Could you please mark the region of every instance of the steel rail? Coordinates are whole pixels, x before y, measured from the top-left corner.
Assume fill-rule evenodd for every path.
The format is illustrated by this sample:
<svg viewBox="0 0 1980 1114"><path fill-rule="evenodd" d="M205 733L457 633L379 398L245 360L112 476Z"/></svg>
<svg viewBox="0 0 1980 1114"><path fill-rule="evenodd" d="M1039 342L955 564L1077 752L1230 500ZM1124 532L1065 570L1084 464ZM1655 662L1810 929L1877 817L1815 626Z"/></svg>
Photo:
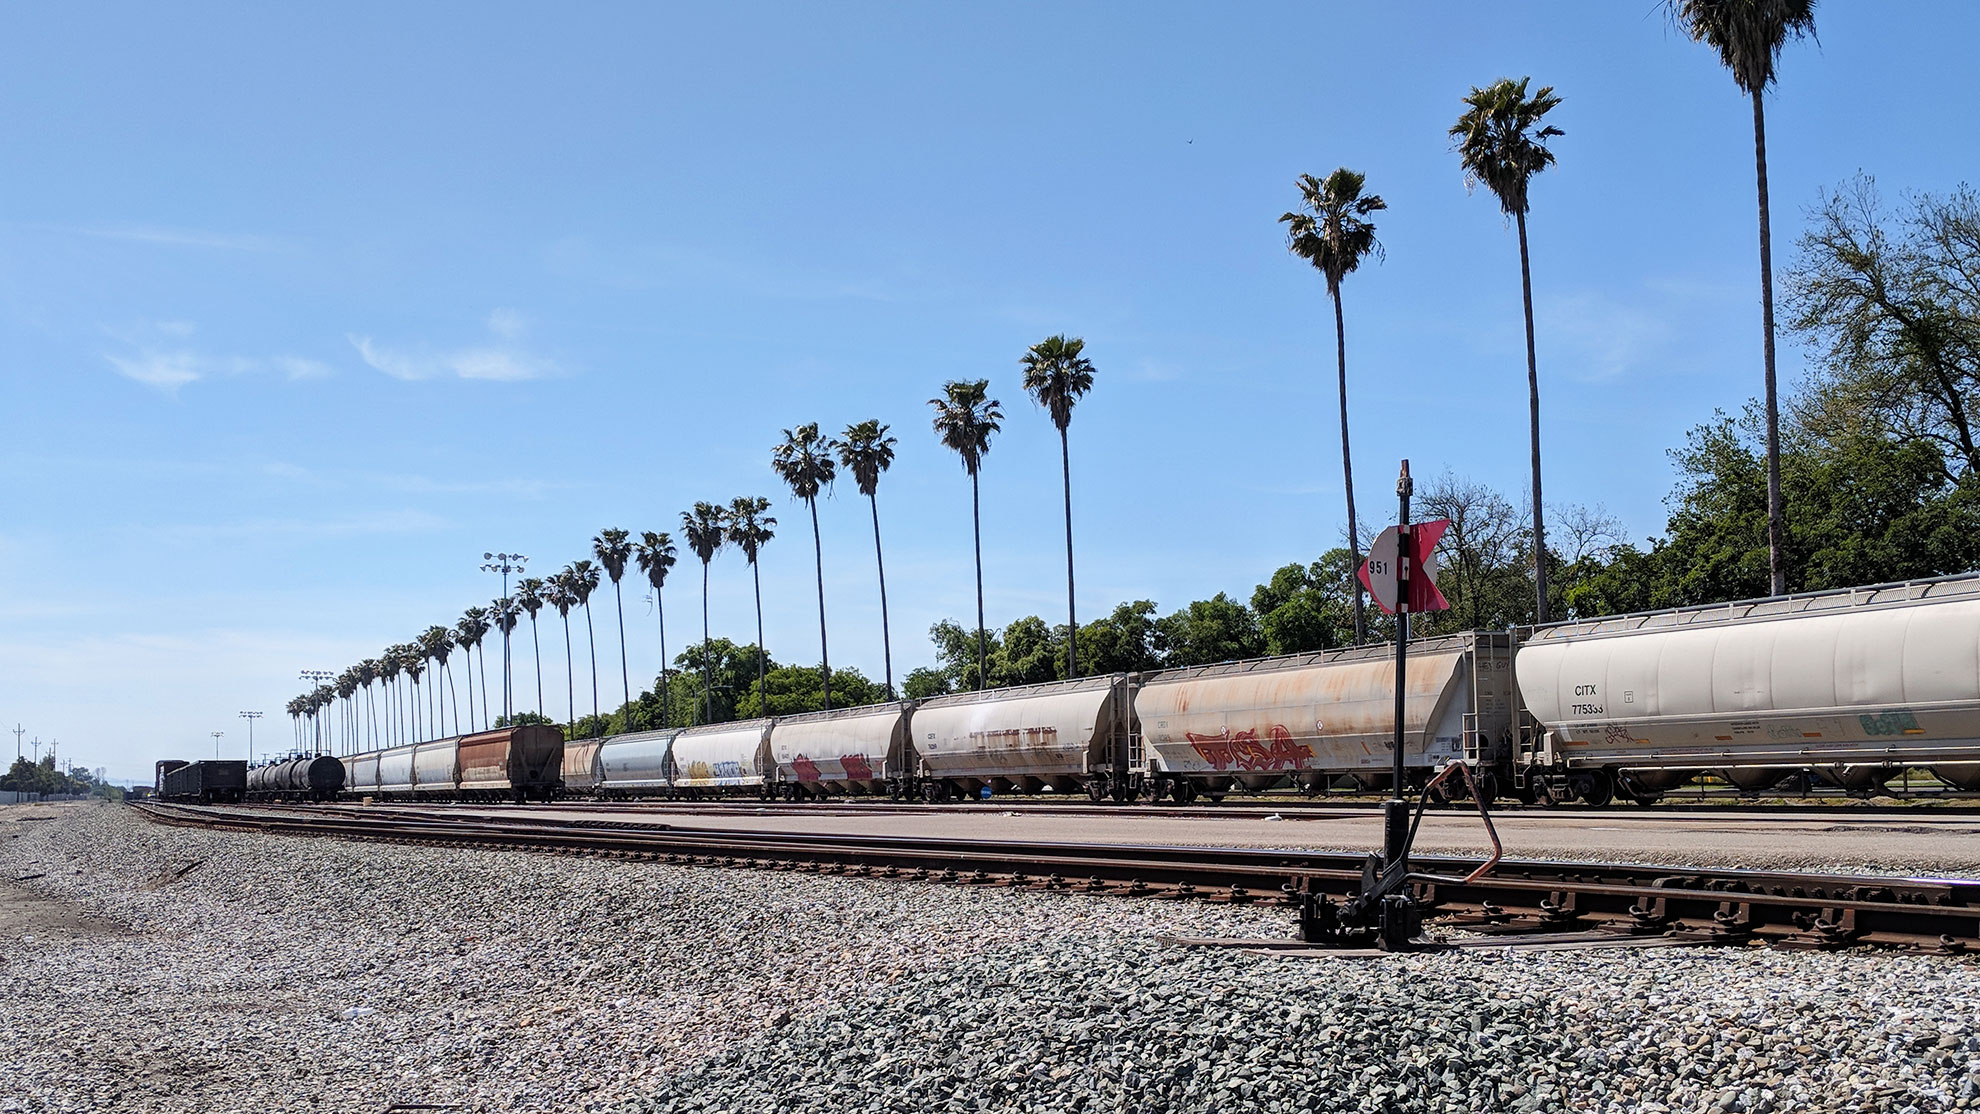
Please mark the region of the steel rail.
<svg viewBox="0 0 1980 1114"><path fill-rule="evenodd" d="M927 881L1246 902L1281 902L1300 908L1303 921L1315 905L1361 893L1371 863L1363 854L1294 850L884 836L696 827L643 821L556 817L521 813L496 818L413 807L374 806L364 810L296 806L280 809L146 803L134 807L159 823L266 834L597 855L698 865L733 866L898 877ZM1433 919L1482 932L1584 932L1591 929L1726 944L1762 942L1791 947L1885 946L1950 953L1980 952L1980 880L1905 878L1504 859L1483 877L1472 877L1478 858L1413 855L1410 891Z"/></svg>

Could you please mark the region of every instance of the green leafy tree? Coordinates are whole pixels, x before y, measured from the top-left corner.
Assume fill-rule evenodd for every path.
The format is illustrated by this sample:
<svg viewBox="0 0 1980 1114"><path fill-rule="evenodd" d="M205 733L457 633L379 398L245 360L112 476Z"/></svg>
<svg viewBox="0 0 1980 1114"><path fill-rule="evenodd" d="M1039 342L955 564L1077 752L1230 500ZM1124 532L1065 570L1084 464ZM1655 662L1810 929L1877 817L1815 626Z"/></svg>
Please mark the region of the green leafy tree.
<svg viewBox="0 0 1980 1114"><path fill-rule="evenodd" d="M821 669L807 666L783 665L769 670L761 686L744 697L737 709L737 718L746 719L762 716L785 716L826 709ZM835 670L831 680L839 707L850 707L878 703L887 698L881 686L866 678L857 669Z"/></svg>
<svg viewBox="0 0 1980 1114"><path fill-rule="evenodd" d="M918 667L910 672L905 679L902 694L905 699L920 700L949 693L955 691L953 679L946 670L936 667Z"/></svg>
<svg viewBox="0 0 1980 1114"><path fill-rule="evenodd" d="M1290 563L1276 570L1267 582L1256 587L1251 598L1251 611L1256 617L1266 653L1277 655L1330 649L1353 640L1352 603L1341 568L1351 559L1346 549L1335 549L1309 565Z"/></svg>
<svg viewBox="0 0 1980 1114"><path fill-rule="evenodd" d="M821 539L818 522L817 497L834 482L837 466L833 454L834 442L820 434L818 423L807 423L794 430L783 430L783 441L773 448L773 468L797 498L804 502L809 510L813 528L821 640L821 678L826 706L830 708L830 685L829 646L827 637Z"/></svg>
<svg viewBox="0 0 1980 1114"><path fill-rule="evenodd" d="M1000 403L988 397L988 379L951 381L945 384L943 396L929 401L934 412L933 427L941 442L959 455L971 482L977 606L977 679L979 688L983 687L988 675L988 637L983 604L979 473L983 457L987 454L993 435L1000 430L1002 413Z"/></svg>
<svg viewBox="0 0 1980 1114"><path fill-rule="evenodd" d="M1364 194L1365 176L1342 166L1323 180L1304 173L1296 182L1302 196L1302 211L1285 213L1278 219L1288 226L1288 249L1322 273L1333 306L1336 325L1338 388L1348 538L1356 566L1360 565L1359 536L1353 491L1348 412L1344 320L1340 284L1371 254L1380 259L1382 251L1369 216L1388 207L1380 195ZM1358 643L1366 637L1365 611L1360 591L1354 593L1355 636Z"/></svg>
<svg viewBox="0 0 1980 1114"><path fill-rule="evenodd" d="M854 475L861 493L869 498L875 541L883 634L883 655L885 684L889 695L895 692L891 663L890 631L880 527L877 509L877 487L880 475L890 467L895 455L896 440L888 435L888 427L874 418L849 426L834 444L839 463Z"/></svg>
<svg viewBox="0 0 1980 1114"><path fill-rule="evenodd" d="M1678 25L1693 39L1712 48L1752 104L1758 207L1763 326L1766 428L1767 513L1771 594L1785 593L1788 575L1784 560L1784 516L1782 503L1780 430L1776 380L1775 329L1769 198L1763 100L1766 88L1775 83L1777 63L1788 40L1814 36L1814 0L1667 0L1668 10Z"/></svg>
<svg viewBox="0 0 1980 1114"><path fill-rule="evenodd" d="M1467 109L1450 130L1469 183L1482 182L1516 223L1519 242L1529 395L1532 543L1537 617L1542 623L1549 621L1546 544L1543 510L1539 397L1527 228L1530 179L1556 161L1546 142L1565 133L1541 121L1560 101L1549 85L1528 96L1529 77L1516 82L1506 77L1482 88L1475 88L1463 99Z"/></svg>
<svg viewBox="0 0 1980 1114"><path fill-rule="evenodd" d="M1140 600L1118 604L1110 615L1087 624L1080 633L1084 671L1089 675L1153 670L1161 663L1155 649L1155 605L1153 601Z"/></svg>
<svg viewBox="0 0 1980 1114"><path fill-rule="evenodd" d="M1083 355L1084 339L1054 335L1029 348L1021 360L1023 389L1049 413L1061 439L1068 580L1068 675L1077 675L1077 626L1074 585L1074 571L1068 430L1074 406L1092 388L1095 368Z"/></svg>
<svg viewBox="0 0 1980 1114"><path fill-rule="evenodd" d="M1255 616L1245 605L1220 592L1209 600L1194 601L1185 608L1157 620L1155 642L1167 665L1180 667L1214 663L1260 656L1264 649L1264 641Z"/></svg>

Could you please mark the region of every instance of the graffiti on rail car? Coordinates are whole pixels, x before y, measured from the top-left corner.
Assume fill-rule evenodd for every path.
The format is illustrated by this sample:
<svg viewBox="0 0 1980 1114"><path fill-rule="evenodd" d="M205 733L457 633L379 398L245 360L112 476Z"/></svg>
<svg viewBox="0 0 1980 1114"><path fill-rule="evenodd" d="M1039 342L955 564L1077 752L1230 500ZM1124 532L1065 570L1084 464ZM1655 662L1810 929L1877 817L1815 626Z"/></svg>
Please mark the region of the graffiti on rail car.
<svg viewBox="0 0 1980 1114"><path fill-rule="evenodd" d="M1058 729L1054 726L1041 726L971 731L969 737L977 751L997 749L1020 750L1056 748L1058 741Z"/></svg>
<svg viewBox="0 0 1980 1114"><path fill-rule="evenodd" d="M1221 771L1233 768L1255 771L1303 768L1307 761L1315 757L1309 745L1294 741L1290 731L1284 725L1274 725L1269 729L1270 743L1260 740L1256 729L1248 729L1232 734L1227 727L1215 736L1186 731L1186 738L1199 756L1215 770Z"/></svg>

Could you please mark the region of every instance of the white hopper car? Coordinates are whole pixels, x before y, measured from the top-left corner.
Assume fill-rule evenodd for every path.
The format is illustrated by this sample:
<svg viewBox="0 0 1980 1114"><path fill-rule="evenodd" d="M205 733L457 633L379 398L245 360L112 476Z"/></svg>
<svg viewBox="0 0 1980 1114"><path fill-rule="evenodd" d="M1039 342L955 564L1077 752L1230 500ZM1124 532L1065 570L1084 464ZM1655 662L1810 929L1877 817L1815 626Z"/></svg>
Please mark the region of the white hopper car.
<svg viewBox="0 0 1980 1114"><path fill-rule="evenodd" d="M1814 777L1863 793L1909 768L1927 768L1950 787L1980 792L1980 575L1500 631L1472 632L1411 642L1404 705L1405 762L1414 783L1452 762L1467 763L1486 793L1602 804L1620 795L1647 802L1705 772L1756 792L1795 777ZM1389 787L1394 723L1394 647L1378 645L1201 667L1105 676L773 719L619 736L566 752L565 785L602 794L743 794L770 799L882 794L936 800L1010 792L1085 792L1094 799L1189 800L1289 786L1316 793L1347 779L1368 790Z"/></svg>

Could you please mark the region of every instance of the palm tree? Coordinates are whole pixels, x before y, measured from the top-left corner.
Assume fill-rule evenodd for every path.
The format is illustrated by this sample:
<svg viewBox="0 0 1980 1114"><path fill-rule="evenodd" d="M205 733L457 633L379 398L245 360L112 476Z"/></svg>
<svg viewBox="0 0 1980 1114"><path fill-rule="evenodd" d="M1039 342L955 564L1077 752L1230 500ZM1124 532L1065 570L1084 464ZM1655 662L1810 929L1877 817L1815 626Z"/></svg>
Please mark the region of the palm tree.
<svg viewBox="0 0 1980 1114"><path fill-rule="evenodd" d="M527 614L531 622L533 651L538 695L537 712L542 715L544 709L540 657L540 645L537 628L537 613L546 603L542 594L546 585L542 579L532 577L519 580L515 601Z"/></svg>
<svg viewBox="0 0 1980 1114"><path fill-rule="evenodd" d="M732 501L727 513L727 536L744 554L751 568L757 616L758 686L759 708L767 715L767 689L765 685L767 655L763 643L763 635L760 582L757 558L762 546L773 539L777 520L764 514L771 504L766 497L738 497Z"/></svg>
<svg viewBox="0 0 1980 1114"><path fill-rule="evenodd" d="M817 496L835 480L836 464L831 454L833 446L829 438L820 436L818 423L809 423L792 430L782 430L784 439L773 451L773 468L797 497L808 505L813 527L820 618L823 702L825 709L831 708L829 653L827 640L821 544L816 506Z"/></svg>
<svg viewBox="0 0 1980 1114"><path fill-rule="evenodd" d="M889 429L875 418L848 427L835 445L840 464L853 474L863 495L869 497L876 544L876 564L879 574L883 632L883 653L887 692L891 698L895 693L892 682L890 639L879 521L877 513L877 486L880 474L889 468L894 458L896 440L886 435Z"/></svg>
<svg viewBox="0 0 1980 1114"><path fill-rule="evenodd" d="M703 590L703 618L704 622L703 659L704 684L703 691L704 717L712 721L712 677L707 649L709 640L708 597L709 568L713 558L726 543L726 514L720 506L699 500L689 512L682 512L682 528L690 548L700 559L704 567Z"/></svg>
<svg viewBox="0 0 1980 1114"><path fill-rule="evenodd" d="M342 732L345 739L344 753L349 753L356 748L352 746L355 708L354 696L360 684L357 666L351 666L341 672L336 682L337 695L344 701Z"/></svg>
<svg viewBox="0 0 1980 1114"><path fill-rule="evenodd" d="M935 412L933 428L944 445L959 454L972 486L972 513L975 553L979 664L978 689L987 685L987 636L984 616L980 530L980 497L978 477L983 456L987 454L992 435L1000 429L1002 412L1000 403L987 397L988 380L950 381L944 385L944 397L929 400Z"/></svg>
<svg viewBox="0 0 1980 1114"><path fill-rule="evenodd" d="M575 734L575 713L574 672L568 616L570 610L577 602L577 596L571 584L571 572L567 569L550 576L543 594L546 602L556 609L563 622L567 653L567 705L571 734Z"/></svg>
<svg viewBox="0 0 1980 1114"><path fill-rule="evenodd" d="M622 686L624 704L629 721L631 716L630 707L629 674L623 616L621 581L632 554L628 531L617 528L607 528L593 538L593 552L609 577L615 592L615 602L621 646Z"/></svg>
<svg viewBox="0 0 1980 1114"><path fill-rule="evenodd" d="M422 693L420 683L426 664L423 656L417 645L403 644L398 648L401 658L401 667L410 682L409 711L412 727L412 739L416 742L423 741L422 722L419 704Z"/></svg>
<svg viewBox="0 0 1980 1114"><path fill-rule="evenodd" d="M434 661L447 680L450 694L457 695L453 690L448 661L455 644L452 632L445 626L435 625L428 628L419 639L420 644L429 660ZM458 715L458 698L454 702L455 733L459 734ZM445 735L445 705L441 704L441 734Z"/></svg>
<svg viewBox="0 0 1980 1114"><path fill-rule="evenodd" d="M1296 181L1302 195L1303 211L1284 213L1279 220L1288 225L1288 249L1322 272L1334 308L1337 342L1338 386L1348 539L1352 568L1358 568L1361 562L1353 489L1349 436L1344 326L1340 284L1369 254L1382 255L1373 224L1365 218L1387 206L1380 196L1362 194L1366 176L1342 167L1322 181L1307 173ZM1366 639L1365 603L1358 584L1352 586L1356 644Z"/></svg>
<svg viewBox="0 0 1980 1114"><path fill-rule="evenodd" d="M455 627L459 645L468 652L470 678L469 687L470 730L474 724L474 711L475 653L489 629L486 610L479 607L470 607ZM485 652L481 655L482 725L485 729L487 723L486 709L487 691L485 668Z"/></svg>
<svg viewBox="0 0 1980 1114"><path fill-rule="evenodd" d="M388 696L388 721L395 743L402 744L406 741L403 716L399 699L398 679L401 672L401 661L396 647L389 647L381 653L380 660Z"/></svg>
<svg viewBox="0 0 1980 1114"><path fill-rule="evenodd" d="M595 649L595 638L588 601L591 594L601 585L601 570L588 559L581 559L569 566L566 571L569 575L566 587L573 595L576 603L583 607L587 628L588 648L594 704L594 730L596 730L599 712L598 686Z"/></svg>
<svg viewBox="0 0 1980 1114"><path fill-rule="evenodd" d="M370 730L369 736L371 749L379 749L376 695L372 685L380 679L380 664L377 659L366 659L358 664L360 680L363 685L369 712Z"/></svg>
<svg viewBox="0 0 1980 1114"><path fill-rule="evenodd" d="M1073 554L1068 429L1074 405L1092 386L1095 368L1082 356L1084 339L1055 335L1031 347L1021 359L1023 387L1039 404L1047 409L1061 437L1068 574L1068 677L1077 677L1077 625L1074 602Z"/></svg>
<svg viewBox="0 0 1980 1114"><path fill-rule="evenodd" d="M666 650L664 614L662 590L669 571L676 563L676 548L673 540L667 532L649 531L643 532L634 548L637 565L653 587L659 627L661 660L660 683L661 720L659 726L664 726L671 714L671 706L668 699L668 660Z"/></svg>
<svg viewBox="0 0 1980 1114"><path fill-rule="evenodd" d="M1779 471L1778 416L1770 222L1763 100L1765 89L1776 81L1775 68L1787 40L1814 36L1813 0L1667 0L1670 15L1692 38L1713 48L1752 103L1758 204L1767 441L1768 526L1771 590L1776 596L1786 592L1786 571L1782 554L1784 519Z"/></svg>
<svg viewBox="0 0 1980 1114"><path fill-rule="evenodd" d="M1527 97L1529 77L1516 81L1505 77L1484 88L1475 88L1463 99L1468 109L1450 129L1468 182L1482 182L1498 200L1504 213L1515 218L1519 240L1528 376L1533 538L1538 623L1550 621L1543 509L1538 385L1526 217L1529 207L1528 186L1532 177L1557 161L1545 141L1565 134L1559 128L1541 125L1542 118L1561 102L1550 85Z"/></svg>
<svg viewBox="0 0 1980 1114"><path fill-rule="evenodd" d="M519 610L513 600L507 597L501 597L491 602L490 614L495 630L503 636L505 643L519 620ZM511 725L513 718L513 706L504 707L503 726Z"/></svg>

